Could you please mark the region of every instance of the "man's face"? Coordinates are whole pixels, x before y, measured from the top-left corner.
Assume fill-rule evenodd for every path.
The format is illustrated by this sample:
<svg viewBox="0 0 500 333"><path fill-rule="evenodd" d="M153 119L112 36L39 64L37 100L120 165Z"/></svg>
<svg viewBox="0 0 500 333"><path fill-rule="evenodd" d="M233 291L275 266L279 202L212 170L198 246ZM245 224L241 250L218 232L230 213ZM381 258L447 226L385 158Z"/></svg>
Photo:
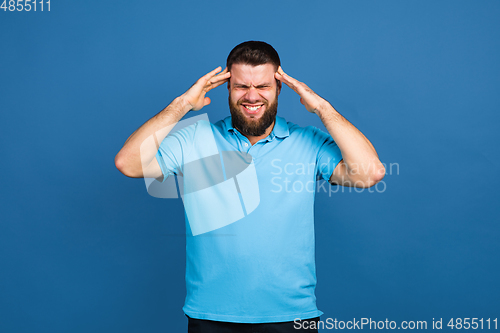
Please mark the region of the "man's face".
<svg viewBox="0 0 500 333"><path fill-rule="evenodd" d="M278 97L281 86L278 85L274 75L276 71L274 65L268 64L254 66L246 64L233 64L231 68L231 77L228 84L229 96L229 105L232 118L233 126L240 131L243 135L259 136L263 135L268 127L272 125L276 117L278 101Z"/></svg>

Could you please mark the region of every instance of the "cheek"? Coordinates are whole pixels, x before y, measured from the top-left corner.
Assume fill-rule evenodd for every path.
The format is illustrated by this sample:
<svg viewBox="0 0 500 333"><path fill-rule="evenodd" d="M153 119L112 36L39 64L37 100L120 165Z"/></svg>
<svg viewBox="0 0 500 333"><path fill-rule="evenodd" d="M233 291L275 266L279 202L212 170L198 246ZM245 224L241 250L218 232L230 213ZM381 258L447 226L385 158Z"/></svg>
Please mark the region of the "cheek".
<svg viewBox="0 0 500 333"><path fill-rule="evenodd" d="M276 96L276 95L273 90L273 92L269 92L263 93L260 95L267 100L269 102L273 102L275 100Z"/></svg>
<svg viewBox="0 0 500 333"><path fill-rule="evenodd" d="M230 98L233 103L237 103L245 94L237 91L233 91L231 92L230 93Z"/></svg>

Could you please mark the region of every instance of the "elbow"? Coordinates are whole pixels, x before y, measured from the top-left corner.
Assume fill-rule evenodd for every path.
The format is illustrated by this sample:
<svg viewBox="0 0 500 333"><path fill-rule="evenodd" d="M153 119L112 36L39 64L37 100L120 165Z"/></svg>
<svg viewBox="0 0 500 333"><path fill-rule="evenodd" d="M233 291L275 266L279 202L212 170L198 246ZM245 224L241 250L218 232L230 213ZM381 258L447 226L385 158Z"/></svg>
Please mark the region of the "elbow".
<svg viewBox="0 0 500 333"><path fill-rule="evenodd" d="M386 172L385 168L383 164L379 162L377 166L373 168L372 173L371 172L368 182L368 186L366 187L371 187L375 185L381 181L384 177Z"/></svg>
<svg viewBox="0 0 500 333"><path fill-rule="evenodd" d="M128 176L128 171L126 167L126 164L123 157L122 157L119 152L115 157L114 161L115 163L115 167L123 174L127 176Z"/></svg>
<svg viewBox="0 0 500 333"><path fill-rule="evenodd" d="M115 163L115 167L122 173L124 173L124 162L122 158L121 159L119 152L115 157L114 161Z"/></svg>
<svg viewBox="0 0 500 333"><path fill-rule="evenodd" d="M138 176L133 171L129 164L125 156L119 152L115 157L115 167L123 174L128 177L133 178L137 178Z"/></svg>
<svg viewBox="0 0 500 333"><path fill-rule="evenodd" d="M378 183L384 178L385 174L385 168L382 163L378 162L378 163L369 168L364 172L356 176L358 177L351 177L355 187L364 188L369 188L374 186Z"/></svg>

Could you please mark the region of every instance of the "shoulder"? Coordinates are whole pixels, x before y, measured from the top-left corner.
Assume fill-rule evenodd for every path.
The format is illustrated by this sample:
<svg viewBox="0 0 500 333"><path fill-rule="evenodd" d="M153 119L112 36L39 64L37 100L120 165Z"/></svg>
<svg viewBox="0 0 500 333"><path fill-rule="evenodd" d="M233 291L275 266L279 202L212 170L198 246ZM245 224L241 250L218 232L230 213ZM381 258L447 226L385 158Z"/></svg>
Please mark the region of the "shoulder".
<svg viewBox="0 0 500 333"><path fill-rule="evenodd" d="M168 135L169 136L186 139L193 139L210 133L213 126L207 119L201 118L197 116L185 119L184 119L176 124L172 129Z"/></svg>
<svg viewBox="0 0 500 333"><path fill-rule="evenodd" d="M197 116L185 119L184 119L177 123L170 131L160 144L159 149L164 152L170 151L178 153L189 154L192 150L194 145L199 147L200 143L213 141L213 133L211 129L211 124L206 120Z"/></svg>
<svg viewBox="0 0 500 333"><path fill-rule="evenodd" d="M289 134L290 139L303 141L309 143L318 142L323 143L326 139L330 137L327 133L314 126L300 126L291 122L287 122Z"/></svg>

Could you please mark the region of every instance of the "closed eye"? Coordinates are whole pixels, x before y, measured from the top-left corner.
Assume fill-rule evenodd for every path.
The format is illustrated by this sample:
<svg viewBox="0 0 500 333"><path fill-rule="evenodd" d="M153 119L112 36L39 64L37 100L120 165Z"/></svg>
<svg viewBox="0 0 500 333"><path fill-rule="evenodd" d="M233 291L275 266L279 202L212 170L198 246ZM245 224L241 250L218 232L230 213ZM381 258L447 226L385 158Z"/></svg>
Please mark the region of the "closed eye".
<svg viewBox="0 0 500 333"><path fill-rule="evenodd" d="M234 88L243 89L248 89L249 87L250 86L239 84L234 84ZM267 85L268 84L264 85L259 85L254 88L258 89L266 89L271 87L271 85Z"/></svg>

